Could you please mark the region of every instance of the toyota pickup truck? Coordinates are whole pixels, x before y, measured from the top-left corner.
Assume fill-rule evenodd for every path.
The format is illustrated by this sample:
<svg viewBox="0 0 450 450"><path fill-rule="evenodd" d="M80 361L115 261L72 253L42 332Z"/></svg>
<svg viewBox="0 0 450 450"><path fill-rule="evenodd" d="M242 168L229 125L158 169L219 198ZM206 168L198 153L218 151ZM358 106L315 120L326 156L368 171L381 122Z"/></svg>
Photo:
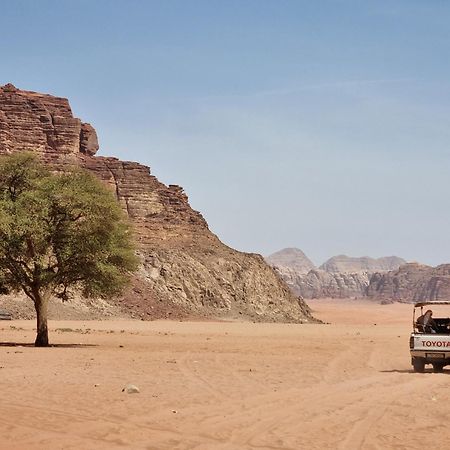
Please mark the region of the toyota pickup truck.
<svg viewBox="0 0 450 450"><path fill-rule="evenodd" d="M414 303L413 314L413 330L411 334L409 343L410 345L411 363L415 372L424 372L426 364L432 364L434 372L441 372L446 365L450 365L450 317L446 317L442 312L446 304L450 314L450 301L429 301ZM424 306L428 310L433 310L432 320L429 323L427 318L424 324ZM420 308L420 316L417 310Z"/></svg>

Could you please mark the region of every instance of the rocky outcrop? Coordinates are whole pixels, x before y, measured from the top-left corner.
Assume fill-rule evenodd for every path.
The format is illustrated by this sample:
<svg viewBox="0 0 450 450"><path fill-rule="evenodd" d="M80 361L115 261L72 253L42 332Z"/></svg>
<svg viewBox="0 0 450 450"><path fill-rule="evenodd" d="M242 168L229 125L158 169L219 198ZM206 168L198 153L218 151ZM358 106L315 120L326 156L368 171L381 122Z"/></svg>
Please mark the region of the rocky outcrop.
<svg viewBox="0 0 450 450"><path fill-rule="evenodd" d="M10 83L0 88L0 150L7 153L18 151L30 151L42 154L49 153L56 153L60 155L77 155L81 152L90 155L94 155L98 149L97 134L91 125L82 123L80 119L74 118L69 103L67 99L26 91L19 90Z"/></svg>
<svg viewBox="0 0 450 450"><path fill-rule="evenodd" d="M286 248L272 254L265 258L266 260L271 266L275 266L281 269L285 268L293 270L299 274L307 274L310 270L315 269L315 266L309 258L305 254L303 251L297 248Z"/></svg>
<svg viewBox="0 0 450 450"><path fill-rule="evenodd" d="M303 279L298 282L299 287L298 292L305 298L360 298L365 296L369 280L367 273L330 273L320 270L312 270Z"/></svg>
<svg viewBox="0 0 450 450"><path fill-rule="evenodd" d="M329 298L367 298L386 303L395 301L408 302L439 300L450 300L450 264L446 264L435 267L414 263L407 263L401 258L394 256L375 259L367 257L356 258L343 255L332 257L318 269L314 268L304 273L307 266L304 262L306 257L300 250L291 249L295 251L281 251L274 254L282 256L277 259L267 258L270 263L274 262L274 268L287 284L293 293L306 299Z"/></svg>
<svg viewBox="0 0 450 450"><path fill-rule="evenodd" d="M300 249L284 249L266 258L288 285L294 294L307 299L326 298L357 298L366 297L371 275L375 272L382 273L397 268L406 262L402 259L394 256L375 259L367 257L354 258L343 255L332 257L317 269Z"/></svg>
<svg viewBox="0 0 450 450"><path fill-rule="evenodd" d="M94 156L98 149L97 136L93 127L74 117L67 99L17 89L11 85L0 87L0 154L22 151L34 152L55 169L63 170L67 167L80 166L91 171L109 186L132 221L142 264L130 290L119 302L125 310L131 311L135 317L150 318L161 316L161 303L167 310L176 311L177 316L248 318L253 320L297 322L314 321L306 304L292 293L278 275L266 264L261 256L238 252L226 246L210 231L202 215L192 209L182 188L176 185L166 186L150 174L150 168L137 163L121 161L115 158Z"/></svg>
<svg viewBox="0 0 450 450"><path fill-rule="evenodd" d="M328 298L360 298L365 296L369 281L369 277L367 273L329 273L319 269L314 269L305 274L300 274L291 269L275 267L275 268L295 294L307 299Z"/></svg>
<svg viewBox="0 0 450 450"><path fill-rule="evenodd" d="M371 276L367 292L368 297L373 299L385 301L394 301L411 302L435 300L450 300L450 264L446 264L435 267L432 267L415 263L410 263L402 266L398 269L387 273L376 273Z"/></svg>
<svg viewBox="0 0 450 450"><path fill-rule="evenodd" d="M339 255L331 258L321 265L319 268L327 272L334 273L368 273L388 271L397 269L407 262L401 258L395 256L383 257L376 259L368 257L349 257L345 255Z"/></svg>
<svg viewBox="0 0 450 450"><path fill-rule="evenodd" d="M99 148L98 138L95 130L90 124L86 123L81 123L80 140L80 152L91 156L95 155Z"/></svg>

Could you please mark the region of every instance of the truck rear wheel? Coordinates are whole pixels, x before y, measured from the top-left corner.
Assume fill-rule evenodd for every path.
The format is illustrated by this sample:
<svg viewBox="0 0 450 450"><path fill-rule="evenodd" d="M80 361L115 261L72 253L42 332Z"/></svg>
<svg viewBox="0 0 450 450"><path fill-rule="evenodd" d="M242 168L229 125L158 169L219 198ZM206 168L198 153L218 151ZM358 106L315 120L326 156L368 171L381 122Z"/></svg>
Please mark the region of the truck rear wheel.
<svg viewBox="0 0 450 450"><path fill-rule="evenodd" d="M423 359L415 358L413 358L412 361L414 372L423 373L425 368L425 363Z"/></svg>

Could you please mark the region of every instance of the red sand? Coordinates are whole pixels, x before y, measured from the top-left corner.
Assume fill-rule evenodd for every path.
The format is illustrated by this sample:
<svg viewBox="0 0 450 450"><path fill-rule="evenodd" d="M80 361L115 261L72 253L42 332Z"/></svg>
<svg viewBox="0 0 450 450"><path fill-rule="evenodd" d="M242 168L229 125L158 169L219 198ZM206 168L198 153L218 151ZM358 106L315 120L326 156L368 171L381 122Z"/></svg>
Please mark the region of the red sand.
<svg viewBox="0 0 450 450"><path fill-rule="evenodd" d="M416 374L411 371L408 344L412 306L397 304L383 306L367 302L319 300L309 302L317 316L332 325L283 325L277 324L110 321L98 322L50 322L51 341L61 347L41 349L25 346L1 345L0 448L9 449L281 449L449 449L450 432L446 423L450 415L448 382L449 368L441 374ZM3 342L30 343L34 340L33 322L29 321L0 322ZM121 391L128 382L139 387L141 393L129 394Z"/></svg>

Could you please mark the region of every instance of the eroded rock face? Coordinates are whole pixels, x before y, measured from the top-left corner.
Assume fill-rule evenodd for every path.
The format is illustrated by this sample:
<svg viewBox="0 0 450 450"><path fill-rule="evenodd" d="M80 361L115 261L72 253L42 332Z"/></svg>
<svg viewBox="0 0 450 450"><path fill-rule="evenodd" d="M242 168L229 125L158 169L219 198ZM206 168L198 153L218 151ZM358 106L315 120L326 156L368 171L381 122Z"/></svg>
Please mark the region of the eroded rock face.
<svg viewBox="0 0 450 450"><path fill-rule="evenodd" d="M86 123L81 123L80 142L80 152L91 156L95 155L99 148L98 138L95 130L90 124Z"/></svg>
<svg viewBox="0 0 450 450"><path fill-rule="evenodd" d="M441 300L450 300L450 264L445 264L435 267L414 263L406 263L395 270L371 273L367 272L348 273L340 272L329 272L319 269L314 269L305 274L300 274L293 269L277 267L274 268L286 282L290 288L295 294L307 299L326 298L367 298L385 303L397 301L404 302L411 302Z"/></svg>
<svg viewBox="0 0 450 450"><path fill-rule="evenodd" d="M121 161L115 158L94 156L98 148L97 136L93 127L74 118L68 100L61 98L17 89L11 85L0 87L0 154L22 151L37 152L48 165L61 170L68 166L79 165L89 170L109 185L133 224L142 265L132 287L121 301L124 307L132 310L135 317L152 318L152 311L158 309L157 317L161 317L161 308L156 308L156 304L166 303L168 309L176 311L178 315L217 317L245 317L253 320L297 322L314 321L306 304L292 293L278 275L266 264L261 256L238 252L226 246L210 231L202 215L192 209L182 188L176 185L166 186L150 174L150 168L137 163Z"/></svg>
<svg viewBox="0 0 450 450"><path fill-rule="evenodd" d="M444 264L436 267L432 267L416 263L410 263L402 266L397 270L385 273L376 273L372 275L368 288L368 297L374 299L388 301L395 301L412 302L434 300L450 300L450 264Z"/></svg>
<svg viewBox="0 0 450 450"><path fill-rule="evenodd" d="M375 271L382 273L398 267L405 261L399 257L385 257L376 259L367 257L354 258L343 255L333 257L316 269L312 263L300 249L285 249L266 258L288 285L294 294L306 299L327 298L359 298L366 297L370 278Z"/></svg>
<svg viewBox="0 0 450 450"><path fill-rule="evenodd" d="M97 137L94 129L89 124L82 124L81 119L74 118L67 99L26 91L17 90L11 83L0 88L0 148L2 152L26 151L37 152L42 154L47 153L69 154L76 155L81 152L94 155L98 148Z"/></svg>
<svg viewBox="0 0 450 450"><path fill-rule="evenodd" d="M331 258L321 265L319 269L332 273L371 273L379 271L388 271L397 269L407 262L403 259L395 256L376 258L378 259L367 257L349 257L345 255L339 255Z"/></svg>
<svg viewBox="0 0 450 450"><path fill-rule="evenodd" d="M286 282L294 293L306 299L329 298L360 298L365 296L369 282L369 273L331 273L318 269L314 269L305 274L298 273L297 271L287 268L275 267L275 269Z"/></svg>

